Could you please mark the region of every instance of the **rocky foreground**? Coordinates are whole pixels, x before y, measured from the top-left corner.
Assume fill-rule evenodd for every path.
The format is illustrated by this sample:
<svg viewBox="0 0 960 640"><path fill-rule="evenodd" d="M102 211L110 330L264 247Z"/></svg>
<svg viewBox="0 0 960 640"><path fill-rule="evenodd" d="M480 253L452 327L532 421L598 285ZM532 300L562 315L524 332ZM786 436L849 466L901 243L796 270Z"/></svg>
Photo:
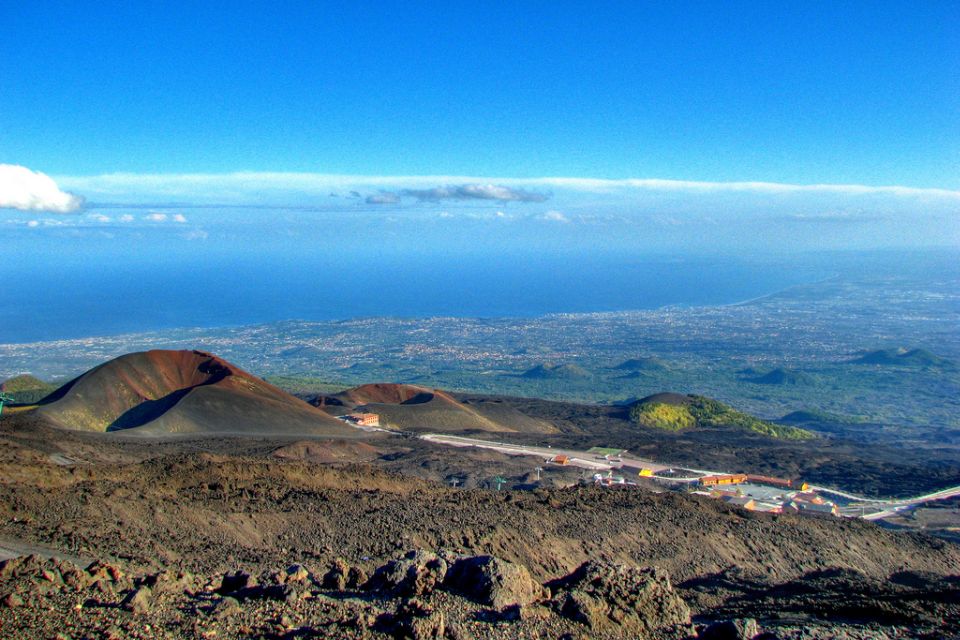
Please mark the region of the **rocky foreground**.
<svg viewBox="0 0 960 640"><path fill-rule="evenodd" d="M390 638L467 640L473 638L648 638L652 640L758 640L836 638L944 638L956 635L960 587L943 583L941 591L905 586L895 599L910 603L898 608L889 596L856 592L856 574L828 573L807 584L787 588L797 603L809 604L811 595L823 600L820 611L841 615L846 607L867 607L910 625L850 624L791 625L789 616L762 629L754 618L733 618L695 625L690 610L664 571L589 560L565 577L541 585L524 566L493 557L412 551L375 569L371 575L339 558L318 572L299 564L256 576L240 569L215 576L168 571L131 576L115 564L95 562L83 568L68 561L26 555L0 563L0 635L7 638Z"/></svg>
<svg viewBox="0 0 960 640"><path fill-rule="evenodd" d="M586 638L784 638L960 638L960 547L945 540L887 530L866 521L752 513L695 496L622 488L535 486L526 491L459 490L416 476L471 468L487 474L530 463L495 455L438 448L419 441L378 441L360 451L356 442L311 442L309 448L270 438L188 439L148 441L58 431L28 422L4 419L0 427L0 548L25 555L0 563L0 638Z"/></svg>

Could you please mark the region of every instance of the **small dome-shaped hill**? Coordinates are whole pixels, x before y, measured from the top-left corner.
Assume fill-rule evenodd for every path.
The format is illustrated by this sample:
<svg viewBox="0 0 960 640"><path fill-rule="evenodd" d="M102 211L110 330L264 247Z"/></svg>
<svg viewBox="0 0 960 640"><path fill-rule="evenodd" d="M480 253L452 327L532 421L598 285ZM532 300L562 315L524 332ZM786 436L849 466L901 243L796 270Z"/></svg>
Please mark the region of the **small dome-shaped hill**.
<svg viewBox="0 0 960 640"><path fill-rule="evenodd" d="M630 418L640 426L667 431L679 431L695 428L718 428L748 431L774 438L797 439L807 439L814 436L811 432L795 427L774 424L736 410L716 400L702 396L666 392L652 395L631 404Z"/></svg>
<svg viewBox="0 0 960 640"><path fill-rule="evenodd" d="M9 396L14 403L18 403L25 404L38 402L56 389L56 385L51 384L43 381L30 374L21 374L10 378L0 383L0 391Z"/></svg>
<svg viewBox="0 0 960 640"><path fill-rule="evenodd" d="M913 349L901 348L883 349L867 352L852 360L853 363L886 366L938 367L947 367L953 365L952 361L937 355L927 350L917 348Z"/></svg>
<svg viewBox="0 0 960 640"><path fill-rule="evenodd" d="M21 374L7 379L0 383L0 391L11 393L51 386L49 384L29 374Z"/></svg>
<svg viewBox="0 0 960 640"><path fill-rule="evenodd" d="M805 425L814 425L812 426L835 424L848 425L866 422L862 418L851 416L841 415L816 409L801 409L787 414L780 418L779 422L787 424Z"/></svg>
<svg viewBox="0 0 960 640"><path fill-rule="evenodd" d="M539 364L522 373L521 377L530 379L551 380L571 380L582 379L590 377L590 372L580 366L573 364Z"/></svg>
<svg viewBox="0 0 960 640"><path fill-rule="evenodd" d="M672 392L662 392L642 398L634 403L634 405L659 404L664 404L676 406L685 406L690 405L693 401L693 396Z"/></svg>
<svg viewBox="0 0 960 640"><path fill-rule="evenodd" d="M357 405L373 403L388 404L420 404L428 402L434 399L436 392L429 388L413 385L390 383L374 383L353 388L336 395L340 400L350 404Z"/></svg>
<svg viewBox="0 0 960 640"><path fill-rule="evenodd" d="M622 362L613 368L617 370L633 372L658 371L668 370L669 366L667 362L659 358L653 357L640 357L638 358L632 358Z"/></svg>
<svg viewBox="0 0 960 640"><path fill-rule="evenodd" d="M356 431L334 418L212 354L200 351L153 350L124 355L94 368L66 384L46 398L37 413L57 425L69 429L96 431L113 431L131 429L141 433L311 433L353 435Z"/></svg>
<svg viewBox="0 0 960 640"><path fill-rule="evenodd" d="M553 433L558 430L548 422L528 416L516 410L492 403L480 402L463 403L446 391L414 385L390 383L378 383L359 386L324 398L324 406L337 412L354 410L379 414L381 425L405 430L422 431L426 430ZM340 403L336 405L330 399Z"/></svg>

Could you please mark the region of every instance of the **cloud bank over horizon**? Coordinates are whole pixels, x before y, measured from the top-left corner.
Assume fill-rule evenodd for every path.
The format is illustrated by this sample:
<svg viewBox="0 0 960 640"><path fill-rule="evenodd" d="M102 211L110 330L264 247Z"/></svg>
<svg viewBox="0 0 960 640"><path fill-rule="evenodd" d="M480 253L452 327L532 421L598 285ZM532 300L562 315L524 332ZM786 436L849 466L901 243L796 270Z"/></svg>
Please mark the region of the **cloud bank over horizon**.
<svg viewBox="0 0 960 640"><path fill-rule="evenodd" d="M960 191L895 185L803 184L760 182L717 182L657 179L519 178L427 175L421 176L367 176L308 173L245 172L216 174L115 174L49 177L18 167L41 181L43 198L17 199L18 209L35 211L41 202L47 211L65 211L85 197L89 214L73 226L110 225L160 234L158 222L176 223L184 232L209 238L307 237L332 223L348 237L379 237L385 247L400 243L421 244L427 239L439 246L470 245L479 236L492 245L507 243L606 247L613 244L661 250L742 250L852 248L891 246L960 246ZM46 221L32 228L65 228ZM24 216L6 222L24 226Z"/></svg>
<svg viewBox="0 0 960 640"><path fill-rule="evenodd" d="M466 184L451 186L442 186L429 189L405 189L401 191L401 195L413 197L421 201L430 202L436 202L448 200L492 200L500 202L543 202L548 199L548 195L528 191L507 186L490 183L486 184Z"/></svg>
<svg viewBox="0 0 960 640"><path fill-rule="evenodd" d="M364 197L370 204L392 204L404 197L430 202L450 200L454 201L543 202L550 198L552 190L583 194L642 193L667 192L697 194L819 194L839 196L887 196L893 198L922 198L949 201L960 204L960 190L889 185L835 184L801 184L749 181L720 182L643 178L612 179L572 177L549 177L525 178L428 175L416 176L386 176L283 172L234 172L201 174L155 174L115 173L87 176L59 176L56 180L67 188L84 194L87 198L118 199L131 204L157 198L181 198L189 201L233 203L257 203L281 206L298 197L323 196Z"/></svg>
<svg viewBox="0 0 960 640"><path fill-rule="evenodd" d="M83 197L62 191L54 180L45 174L31 170L20 165L0 164L0 209L5 208L27 211L39 211L55 213L72 213L78 211L83 205Z"/></svg>

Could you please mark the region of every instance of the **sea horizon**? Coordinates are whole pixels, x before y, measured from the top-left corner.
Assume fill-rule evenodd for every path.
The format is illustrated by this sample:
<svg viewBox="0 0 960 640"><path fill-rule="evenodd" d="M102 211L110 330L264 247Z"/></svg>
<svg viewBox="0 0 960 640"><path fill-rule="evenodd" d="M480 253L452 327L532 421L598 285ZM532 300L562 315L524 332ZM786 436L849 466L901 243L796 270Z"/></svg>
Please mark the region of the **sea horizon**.
<svg viewBox="0 0 960 640"><path fill-rule="evenodd" d="M0 306L0 342L10 344L97 337L175 329L249 326L287 321L320 322L386 317L399 318L461 317L466 318L532 318L549 315L642 311L673 307L723 306L749 303L792 287L846 274L950 269L953 252L910 261L908 253L859 252L841 257L816 255L740 259L720 256L634 255L591 256L574 262L566 252L543 252L519 269L505 253L497 259L464 257L455 263L439 255L415 255L372 261L345 253L287 261L276 259L266 269L250 267L240 255L219 259L219 269L159 267L154 263L84 266L77 263L71 270L36 268L10 280Z"/></svg>

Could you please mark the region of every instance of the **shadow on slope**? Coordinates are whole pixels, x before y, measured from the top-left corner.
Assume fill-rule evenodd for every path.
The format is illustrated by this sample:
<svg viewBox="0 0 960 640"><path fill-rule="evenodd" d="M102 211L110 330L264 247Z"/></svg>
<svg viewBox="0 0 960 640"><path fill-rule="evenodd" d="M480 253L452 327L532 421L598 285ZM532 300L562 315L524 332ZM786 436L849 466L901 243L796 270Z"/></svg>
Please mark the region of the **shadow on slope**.
<svg viewBox="0 0 960 640"><path fill-rule="evenodd" d="M356 430L239 368L211 354L200 351L169 351L156 350L125 355L98 366L65 385L48 397L36 412L61 428L91 431L121 431L154 435L177 433L294 433L357 436Z"/></svg>

